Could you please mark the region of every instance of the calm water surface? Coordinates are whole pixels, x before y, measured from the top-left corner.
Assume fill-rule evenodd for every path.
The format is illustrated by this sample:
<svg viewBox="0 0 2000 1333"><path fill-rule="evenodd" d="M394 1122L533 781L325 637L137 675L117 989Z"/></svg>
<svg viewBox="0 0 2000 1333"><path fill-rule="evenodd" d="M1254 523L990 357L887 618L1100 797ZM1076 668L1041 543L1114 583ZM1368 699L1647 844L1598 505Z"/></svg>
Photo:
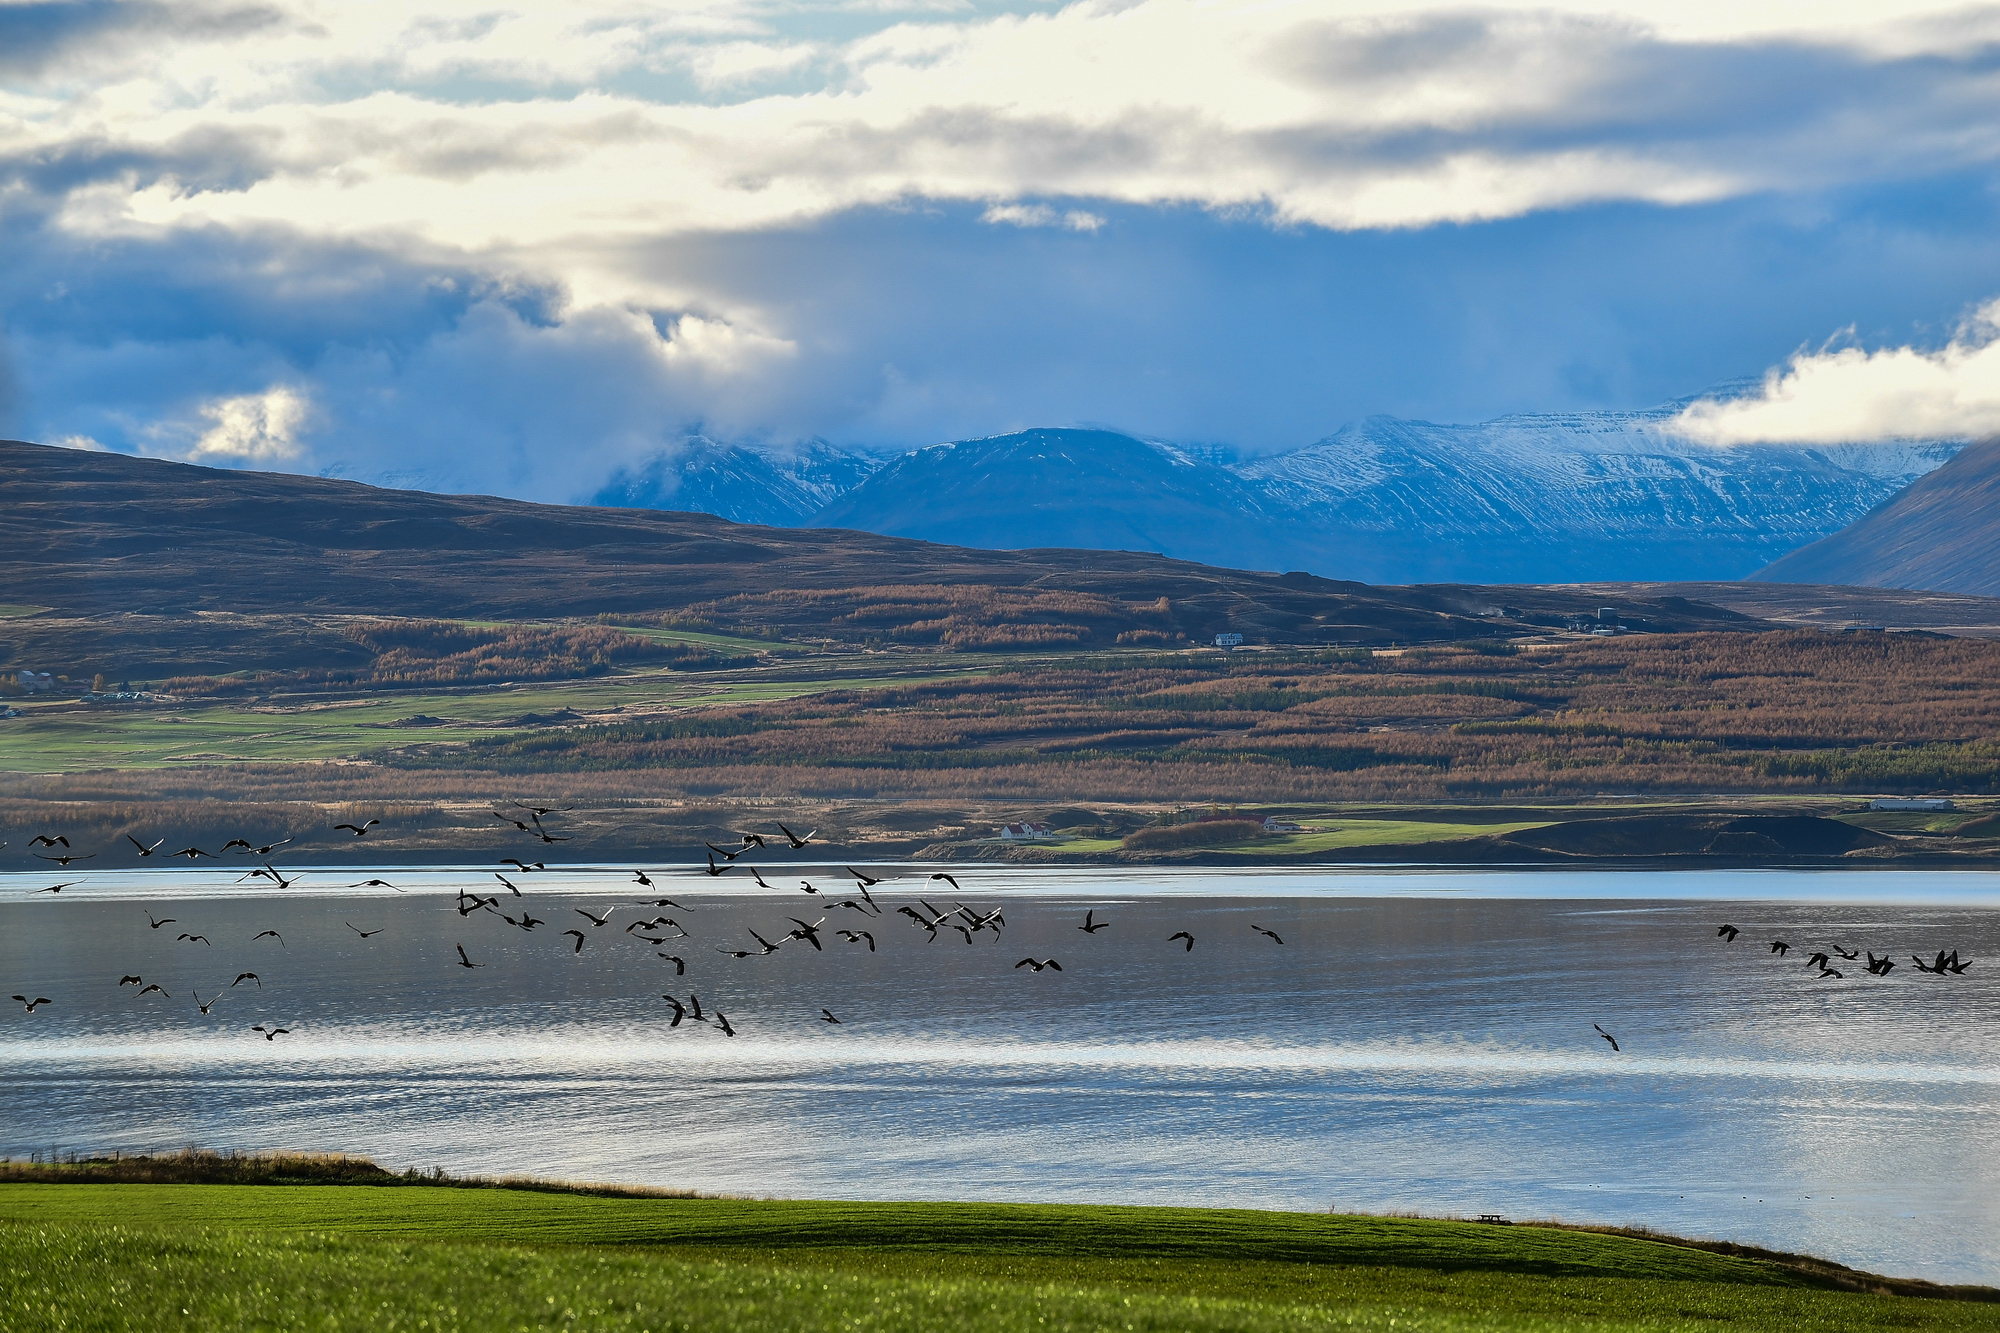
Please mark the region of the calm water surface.
<svg viewBox="0 0 2000 1333"><path fill-rule="evenodd" d="M959 870L963 890L885 869L879 919L800 893L659 872L649 893L617 867L526 875L517 900L482 870L315 870L283 894L212 871L98 873L58 898L32 893L45 879L0 875L0 983L54 1002L0 1024L0 1150L213 1148L350 1150L392 1165L644 1182L771 1196L1071 1200L1474 1213L1627 1222L1816 1252L1864 1267L1944 1280L2000 1282L2000 876L1956 873L1069 871ZM917 901L1005 909L1004 936L928 935L893 908ZM1803 955L1836 945L1898 957L1892 976L1818 979ZM548 923L526 933L486 911L460 917L452 892L481 885ZM740 961L717 951L781 940L793 917L826 921L823 953L800 941ZM726 1011L738 1035L670 1019L666 992ZM1918 974L1909 956L1953 949L1976 962L1963 977ZM689 934L658 946L623 927L663 913ZM169 998L117 984L130 973L165 986ZM839 938L834 927L872 932L877 950ZM407 892L346 887L378 873ZM1059 959L1062 971L1015 968L1025 956ZM271 1043L248 1030L258 1022L292 1029ZM1723 920L1744 928L1734 945L1715 937ZM1110 928L1079 932L1086 907ZM686 907L640 909L640 893Z"/></svg>

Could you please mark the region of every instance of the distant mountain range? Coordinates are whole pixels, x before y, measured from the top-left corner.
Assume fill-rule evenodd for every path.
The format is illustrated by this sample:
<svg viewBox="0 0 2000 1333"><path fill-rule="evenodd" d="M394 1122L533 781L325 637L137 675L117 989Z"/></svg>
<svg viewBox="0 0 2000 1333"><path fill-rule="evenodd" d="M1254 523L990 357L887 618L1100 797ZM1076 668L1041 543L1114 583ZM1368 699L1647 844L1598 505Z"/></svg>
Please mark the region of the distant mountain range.
<svg viewBox="0 0 2000 1333"><path fill-rule="evenodd" d="M1962 444L1938 440L1877 445L1709 447L1682 439L1664 429L1687 400L1644 411L1517 415L1474 425L1445 425L1373 416L1297 451L1239 463L1106 430L1043 429L926 447L890 460L816 442L791 453L705 441L612 481L594 503L695 510L751 522L841 528L995 549L1058 547L1148 551L1227 567L1301 571L1371 583L1731 580L1840 531L1952 457Z"/></svg>
<svg viewBox="0 0 2000 1333"><path fill-rule="evenodd" d="M1758 581L1907 588L1990 596L2000 595L2000 439L1970 445L1949 461L1844 530L1790 554L1753 576Z"/></svg>

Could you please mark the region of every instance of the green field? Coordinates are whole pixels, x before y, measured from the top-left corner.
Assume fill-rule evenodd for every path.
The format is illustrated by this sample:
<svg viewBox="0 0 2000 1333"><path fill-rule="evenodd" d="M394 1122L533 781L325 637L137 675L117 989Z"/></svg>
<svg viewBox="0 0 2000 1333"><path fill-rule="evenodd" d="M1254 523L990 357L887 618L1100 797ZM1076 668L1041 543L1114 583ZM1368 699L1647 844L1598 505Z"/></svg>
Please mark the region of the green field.
<svg viewBox="0 0 2000 1333"><path fill-rule="evenodd" d="M352 758L405 745L472 740L510 735L504 724L527 714L604 714L602 721L622 720L618 710L636 713L785 699L836 689L873 689L972 676L989 669L986 664L942 666L928 657L910 661L854 656L774 668L696 673L650 671L517 686L372 692L364 697L318 701L291 694L272 703L206 702L177 707L16 704L23 716L0 721L0 772L45 773L235 761L278 762ZM436 718L436 722L398 726L412 717Z"/></svg>
<svg viewBox="0 0 2000 1333"><path fill-rule="evenodd" d="M12 1184L0 1186L0 1326L9 1329L915 1329L1369 1330L2000 1329L2000 1304L1841 1292L1782 1264L1645 1240L1537 1227L1225 1210L952 1204L882 1204L614 1198L504 1190L377 1186Z"/></svg>

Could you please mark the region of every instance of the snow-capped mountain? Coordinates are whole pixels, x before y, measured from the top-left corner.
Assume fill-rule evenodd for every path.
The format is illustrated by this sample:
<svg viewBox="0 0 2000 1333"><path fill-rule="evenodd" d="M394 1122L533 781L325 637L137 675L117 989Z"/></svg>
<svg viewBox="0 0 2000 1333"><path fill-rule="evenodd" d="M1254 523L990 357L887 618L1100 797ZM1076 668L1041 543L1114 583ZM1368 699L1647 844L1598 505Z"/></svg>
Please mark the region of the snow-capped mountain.
<svg viewBox="0 0 2000 1333"><path fill-rule="evenodd" d="M1378 416L1353 424L1314 445L1237 468L1308 542L1316 534L1333 549L1350 551L1347 577L1428 581L1556 581L1737 578L1850 523L1953 456L1958 442L1901 442L1878 445L1713 447L1685 440L1663 429L1681 403L1648 411L1518 415L1475 425L1440 425Z"/></svg>
<svg viewBox="0 0 2000 1333"><path fill-rule="evenodd" d="M680 447L660 453L641 467L616 473L589 503L600 506L710 513L733 521L777 526L804 526L831 502L863 481L887 461L883 456L859 450L841 450L817 438L789 449L724 443L699 435L689 437Z"/></svg>
<svg viewBox="0 0 2000 1333"><path fill-rule="evenodd" d="M1516 415L1468 426L1371 417L1297 451L1233 464L1202 452L1103 430L1046 429L927 447L888 462L817 442L785 455L705 440L608 485L596 503L699 510L745 521L852 528L954 544L1009 549L1055 546L1147 550L1218 565L1308 572L1370 582L1551 582L1737 579L1845 527L1954 456L1962 441L1918 441L1876 445L1711 447L1685 440L1666 428L1687 400L1644 411Z"/></svg>

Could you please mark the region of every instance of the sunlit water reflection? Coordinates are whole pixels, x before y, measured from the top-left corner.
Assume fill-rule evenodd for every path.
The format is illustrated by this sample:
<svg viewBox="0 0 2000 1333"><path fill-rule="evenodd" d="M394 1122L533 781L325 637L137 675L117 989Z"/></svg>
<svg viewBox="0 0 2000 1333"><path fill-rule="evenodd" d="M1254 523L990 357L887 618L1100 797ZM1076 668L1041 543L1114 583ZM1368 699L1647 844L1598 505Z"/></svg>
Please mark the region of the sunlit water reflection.
<svg viewBox="0 0 2000 1333"><path fill-rule="evenodd" d="M0 982L53 1002L29 1015L14 1003L0 1035L0 1149L304 1148L365 1153L387 1164L668 1184L758 1196L1081 1200L1477 1213L1627 1222L1811 1251L1866 1267L1946 1280L2000 1282L2000 878L1942 873L1130 872L959 871L964 892L911 875L876 888L880 919L796 892L657 873L658 892L687 908L641 908L628 872L611 868L530 875L518 900L482 870L381 871L408 892L345 887L376 872L318 871L284 894L211 871L102 873L54 898L31 876L0 876ZM1005 936L928 935L893 909L918 900L1006 910ZM1802 956L1836 944L1900 958L1890 978L1817 979ZM548 923L525 933L485 911L461 918L450 894L481 884ZM791 928L826 915L823 953L794 940L766 958L723 955ZM725 1010L738 1036L690 1022L670 1029L663 991ZM1964 976L1919 975L1909 957L1953 948L1977 962ZM656 947L623 927L665 913L691 935ZM131 973L165 986L170 999L117 983ZM836 926L873 933L878 950L833 935ZM1060 959L1062 972L1014 967L1025 956ZM292 1029L271 1043L248 1029L258 1022ZM1715 938L1723 919L1745 929L1734 945ZM1111 928L1077 931L1087 906Z"/></svg>

